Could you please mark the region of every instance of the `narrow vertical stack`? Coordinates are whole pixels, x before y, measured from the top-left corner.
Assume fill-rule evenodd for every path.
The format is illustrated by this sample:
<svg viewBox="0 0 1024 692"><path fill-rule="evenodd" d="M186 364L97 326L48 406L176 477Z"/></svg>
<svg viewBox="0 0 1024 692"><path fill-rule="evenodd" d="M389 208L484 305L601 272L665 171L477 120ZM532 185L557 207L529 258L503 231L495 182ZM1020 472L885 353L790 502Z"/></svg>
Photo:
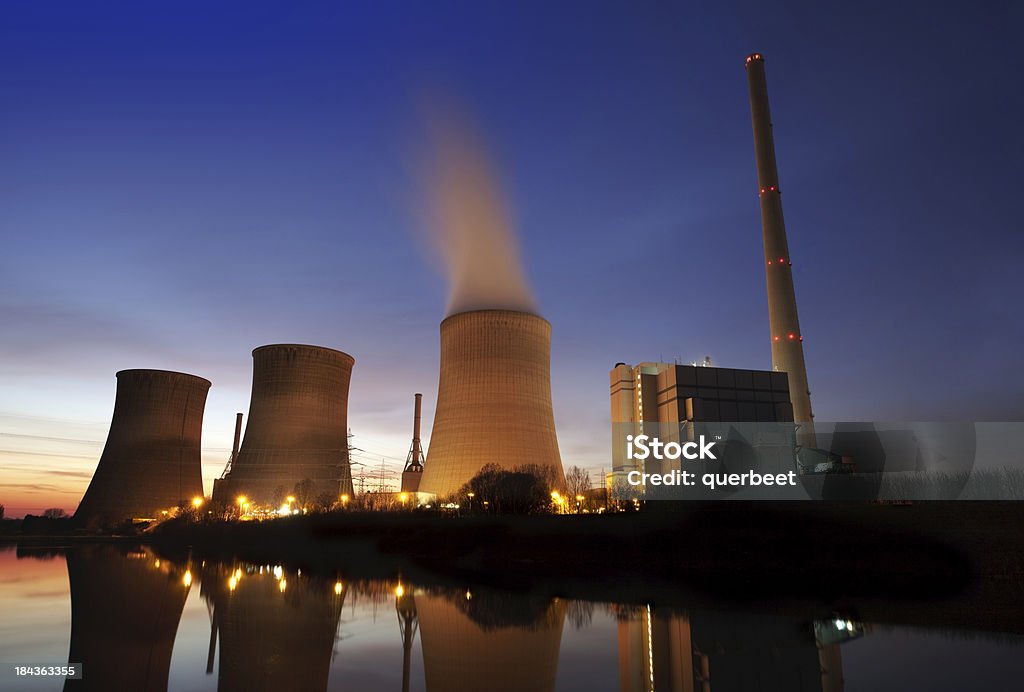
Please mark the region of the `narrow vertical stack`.
<svg viewBox="0 0 1024 692"><path fill-rule="evenodd" d="M801 440L805 446L813 446L813 432L810 428L813 418L803 347L803 337L799 324L792 271L792 260L789 250L783 214L768 98L763 55L755 53L748 56L745 61L750 98L763 235L773 370L788 373L794 421L806 425Z"/></svg>

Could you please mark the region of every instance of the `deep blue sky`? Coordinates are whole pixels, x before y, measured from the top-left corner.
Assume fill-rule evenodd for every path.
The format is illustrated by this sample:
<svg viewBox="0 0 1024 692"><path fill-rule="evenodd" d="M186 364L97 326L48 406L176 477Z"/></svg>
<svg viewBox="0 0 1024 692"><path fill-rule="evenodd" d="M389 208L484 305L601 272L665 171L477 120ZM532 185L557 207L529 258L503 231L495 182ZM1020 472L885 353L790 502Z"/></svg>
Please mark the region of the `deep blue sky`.
<svg viewBox="0 0 1024 692"><path fill-rule="evenodd" d="M262 3L6 3L0 28L0 427L5 496L62 491L73 508L97 459L112 406L116 369L153 366L192 372L213 380L206 421L206 480L221 472L236 411L247 410L252 347L281 340L339 347L357 357L349 414L357 445L380 455L405 457L413 391L425 392L428 424L436 392L437 326L445 307L446 287L421 240L415 159L423 137L422 94L442 89L468 104L490 147L521 234L524 260L543 314L554 324L553 392L564 462L598 468L609 460L607 372L616 361L712 358L722 366L768 368L770 357L755 172L743 57L754 50L765 54L785 208L815 411L820 420L1021 420L1024 416L1021 167L1024 156L1024 6L1019 3L705 3L572 2Z"/></svg>

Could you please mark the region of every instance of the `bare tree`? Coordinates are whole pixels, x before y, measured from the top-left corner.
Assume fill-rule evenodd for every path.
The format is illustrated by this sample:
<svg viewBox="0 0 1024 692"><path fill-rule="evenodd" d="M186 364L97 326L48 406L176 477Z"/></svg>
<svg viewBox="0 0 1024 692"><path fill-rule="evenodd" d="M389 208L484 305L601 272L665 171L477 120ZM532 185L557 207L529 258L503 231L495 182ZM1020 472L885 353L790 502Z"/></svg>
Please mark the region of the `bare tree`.
<svg viewBox="0 0 1024 692"><path fill-rule="evenodd" d="M60 508L49 508L43 511L43 518L50 519L60 519L65 518L68 516L64 509Z"/></svg>
<svg viewBox="0 0 1024 692"><path fill-rule="evenodd" d="M591 483L588 471L577 466L571 466L566 475L567 492L569 496L568 499L572 506L577 508L577 512L591 489ZM577 498L583 498L583 500L577 500Z"/></svg>
<svg viewBox="0 0 1024 692"><path fill-rule="evenodd" d="M312 479L306 478L295 485L294 494L297 500L299 507L306 510L314 500L316 491L316 484Z"/></svg>

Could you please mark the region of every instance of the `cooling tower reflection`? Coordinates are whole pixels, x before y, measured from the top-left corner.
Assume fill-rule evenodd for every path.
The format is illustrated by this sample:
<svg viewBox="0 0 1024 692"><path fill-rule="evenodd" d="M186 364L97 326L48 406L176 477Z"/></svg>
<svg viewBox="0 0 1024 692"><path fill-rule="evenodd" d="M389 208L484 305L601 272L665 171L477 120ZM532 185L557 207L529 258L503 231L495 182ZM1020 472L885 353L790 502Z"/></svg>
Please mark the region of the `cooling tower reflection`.
<svg viewBox="0 0 1024 692"><path fill-rule="evenodd" d="M556 673L566 606L564 600L547 601L467 590L453 594L416 593L415 604L419 620L427 692L443 692L457 690L468 692L486 691L491 692L530 690L537 692L555 689Z"/></svg>
<svg viewBox="0 0 1024 692"><path fill-rule="evenodd" d="M72 621L68 663L81 663L84 673L82 679L66 681L64 690L92 690L106 692L112 690L162 691L167 689L171 657L180 618L194 576L191 570L157 558L148 550L123 551L111 546L84 546L67 553L67 567L70 584Z"/></svg>
<svg viewBox="0 0 1024 692"><path fill-rule="evenodd" d="M203 572L202 596L212 607L212 627L208 671L213 660L214 636L218 638L221 652L218 675L218 690L265 690L277 692L284 690L319 692L326 690L339 620L347 591L340 582L312 578L279 566L265 566L216 564L209 566Z"/></svg>
<svg viewBox="0 0 1024 692"><path fill-rule="evenodd" d="M282 565L208 561L190 557L168 559L148 549L88 546L67 550L72 612L70 662L82 664L83 679L67 681L65 690L160 690L191 685L188 689L323 692L329 689L417 689L433 692L576 689L582 663L596 670L591 677L624 692L672 692L804 690L842 692L845 685L841 646L874 632L870 625L838 616L814 620L796 614L679 608L566 600L528 591L512 592L473 586L462 588L428 586L400 579L354 579L313 575ZM590 640L581 659L580 632L604 633ZM43 558L52 554L36 550L26 555Z"/></svg>

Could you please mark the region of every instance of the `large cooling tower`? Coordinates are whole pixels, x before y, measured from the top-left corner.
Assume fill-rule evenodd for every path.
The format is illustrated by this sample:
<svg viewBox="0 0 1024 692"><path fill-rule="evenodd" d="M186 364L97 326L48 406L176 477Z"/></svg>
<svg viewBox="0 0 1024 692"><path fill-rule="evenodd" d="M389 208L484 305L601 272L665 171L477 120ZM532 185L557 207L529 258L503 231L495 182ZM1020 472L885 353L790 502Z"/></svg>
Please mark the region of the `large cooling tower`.
<svg viewBox="0 0 1024 692"><path fill-rule="evenodd" d="M550 381L550 324L540 316L511 310L478 310L451 315L440 324L441 348L439 390L428 454L419 490L442 497L455 493L485 465L492 464L510 468L531 464L549 467L560 485L564 482L553 417Z"/></svg>
<svg viewBox="0 0 1024 692"><path fill-rule="evenodd" d="M347 435L347 409L349 385L354 359L348 354L324 347L290 344L260 346L253 351L254 370L249 415L241 448L227 475L215 485L215 498L229 502L242 495L259 504L279 503L284 495L295 494L297 485L308 479L314 483L304 501L313 501L323 494L335 499L342 493L352 494Z"/></svg>
<svg viewBox="0 0 1024 692"><path fill-rule="evenodd" d="M205 379L187 374L156 370L125 370L117 373L117 387L113 415L106 443L94 475L75 515L76 520L84 522L107 522L135 518L159 517L160 513L203 494L200 453L201 430L206 398L211 383Z"/></svg>

